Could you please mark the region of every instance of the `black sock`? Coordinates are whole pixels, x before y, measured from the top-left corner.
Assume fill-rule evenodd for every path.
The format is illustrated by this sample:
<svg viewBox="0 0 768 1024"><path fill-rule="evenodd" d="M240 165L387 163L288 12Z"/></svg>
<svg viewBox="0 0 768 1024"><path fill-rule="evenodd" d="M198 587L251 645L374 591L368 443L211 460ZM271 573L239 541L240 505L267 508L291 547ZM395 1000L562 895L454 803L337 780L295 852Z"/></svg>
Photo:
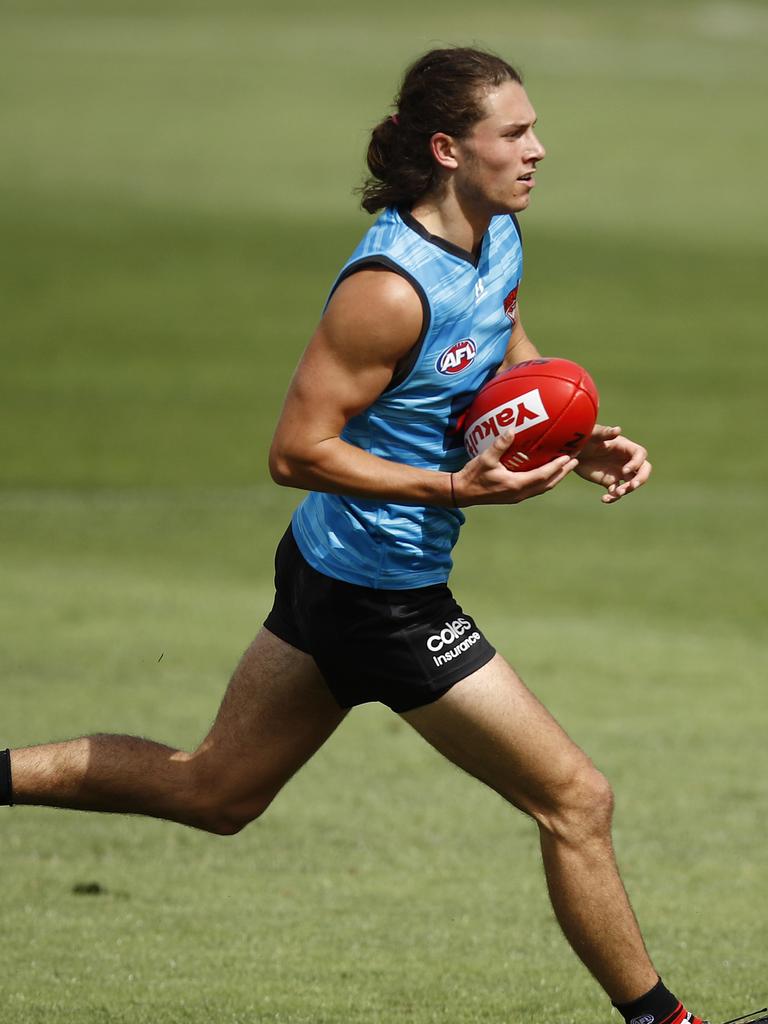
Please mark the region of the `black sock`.
<svg viewBox="0 0 768 1024"><path fill-rule="evenodd" d="M13 794L11 768L10 751L7 749L0 751L0 805L13 805Z"/></svg>
<svg viewBox="0 0 768 1024"><path fill-rule="evenodd" d="M628 1024L672 1024L679 1012L683 1010L682 1004L665 986L660 978L657 985L642 997L629 1003L619 1004L613 1004L620 1012Z"/></svg>

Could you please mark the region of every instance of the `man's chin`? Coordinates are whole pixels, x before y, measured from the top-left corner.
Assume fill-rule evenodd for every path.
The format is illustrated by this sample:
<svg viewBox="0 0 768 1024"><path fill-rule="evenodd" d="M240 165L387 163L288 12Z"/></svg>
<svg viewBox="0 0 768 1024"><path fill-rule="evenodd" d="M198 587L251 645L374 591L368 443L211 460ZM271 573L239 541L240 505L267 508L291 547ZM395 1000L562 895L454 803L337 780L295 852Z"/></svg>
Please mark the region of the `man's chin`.
<svg viewBox="0 0 768 1024"><path fill-rule="evenodd" d="M508 214L515 214L524 211L529 206L530 200L530 194L516 196L509 200L499 204L497 211L497 215Z"/></svg>
<svg viewBox="0 0 768 1024"><path fill-rule="evenodd" d="M512 201L514 205L514 212L525 210L529 205L531 200L532 188L526 188L523 192L515 195Z"/></svg>

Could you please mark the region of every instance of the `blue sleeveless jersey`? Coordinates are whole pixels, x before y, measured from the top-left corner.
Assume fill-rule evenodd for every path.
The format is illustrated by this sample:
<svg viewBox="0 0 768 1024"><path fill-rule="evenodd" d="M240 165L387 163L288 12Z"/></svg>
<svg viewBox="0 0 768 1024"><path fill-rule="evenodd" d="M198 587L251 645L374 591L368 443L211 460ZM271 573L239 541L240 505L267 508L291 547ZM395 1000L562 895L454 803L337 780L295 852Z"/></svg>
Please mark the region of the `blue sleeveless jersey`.
<svg viewBox="0 0 768 1024"><path fill-rule="evenodd" d="M405 365L398 368L389 387L362 413L350 420L340 436L347 442L387 460L438 471L455 472L468 460L456 422L480 387L495 374L506 353L515 315L516 293L522 272L522 246L516 220L508 215L493 217L476 261L463 250L431 234L407 212L387 208L369 230L337 278L331 293L345 277L367 266L384 266L407 278L420 296L424 312L422 334ZM304 557L317 571L348 582L373 588L404 589L445 582L452 567L451 552L465 517L458 509L397 504L312 491L293 515L293 532Z"/></svg>

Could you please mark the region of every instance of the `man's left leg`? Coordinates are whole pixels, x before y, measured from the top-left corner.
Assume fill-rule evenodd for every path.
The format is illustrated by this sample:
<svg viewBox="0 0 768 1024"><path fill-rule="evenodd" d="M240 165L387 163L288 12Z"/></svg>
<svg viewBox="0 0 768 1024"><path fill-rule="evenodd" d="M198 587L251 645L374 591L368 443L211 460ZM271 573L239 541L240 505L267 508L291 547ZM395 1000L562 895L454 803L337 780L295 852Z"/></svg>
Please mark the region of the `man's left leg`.
<svg viewBox="0 0 768 1024"><path fill-rule="evenodd" d="M573 949L616 1004L629 1004L650 992L658 984L658 974L649 958L634 914L618 872L611 839L612 795L607 781L502 658L497 654L489 664L455 685L436 702L404 713L402 717L447 758L497 791L505 799L534 818L539 826L542 852L549 893L556 916ZM672 1014L670 1020L685 1019Z"/></svg>

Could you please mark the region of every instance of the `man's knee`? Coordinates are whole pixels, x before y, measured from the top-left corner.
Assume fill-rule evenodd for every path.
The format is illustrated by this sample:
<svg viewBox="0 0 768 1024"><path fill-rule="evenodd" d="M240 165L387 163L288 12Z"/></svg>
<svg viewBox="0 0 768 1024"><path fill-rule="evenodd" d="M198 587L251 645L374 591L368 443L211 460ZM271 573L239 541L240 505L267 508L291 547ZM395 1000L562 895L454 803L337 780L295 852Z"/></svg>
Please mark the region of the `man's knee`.
<svg viewBox="0 0 768 1024"><path fill-rule="evenodd" d="M253 799L247 802L240 802L230 803L224 800L204 804L199 811L199 827L210 833L222 836L234 836L243 830L246 826L260 817L271 803L271 799L261 801Z"/></svg>
<svg viewBox="0 0 768 1024"><path fill-rule="evenodd" d="M232 773L223 767L216 771L209 763L200 764L193 754L188 760L189 772L188 805L192 825L215 835L230 836L236 835L265 812L276 795L275 791L259 785L259 779L250 780L247 787L238 784Z"/></svg>
<svg viewBox="0 0 768 1024"><path fill-rule="evenodd" d="M540 827L557 839L576 845L596 839L603 839L610 834L614 804L613 792L610 784L604 775L596 769L589 760L577 764L568 776L533 813Z"/></svg>

